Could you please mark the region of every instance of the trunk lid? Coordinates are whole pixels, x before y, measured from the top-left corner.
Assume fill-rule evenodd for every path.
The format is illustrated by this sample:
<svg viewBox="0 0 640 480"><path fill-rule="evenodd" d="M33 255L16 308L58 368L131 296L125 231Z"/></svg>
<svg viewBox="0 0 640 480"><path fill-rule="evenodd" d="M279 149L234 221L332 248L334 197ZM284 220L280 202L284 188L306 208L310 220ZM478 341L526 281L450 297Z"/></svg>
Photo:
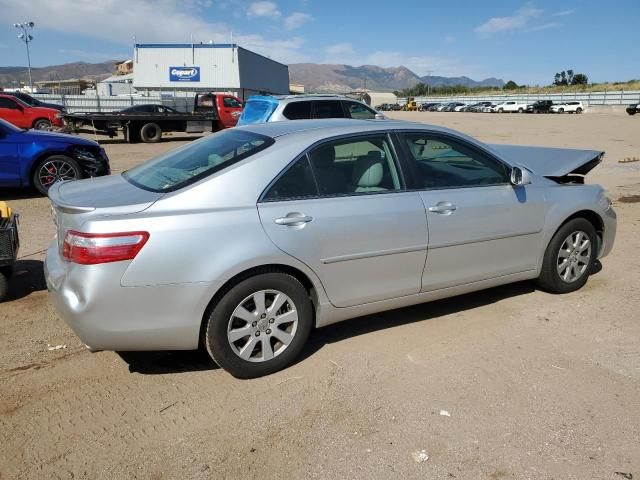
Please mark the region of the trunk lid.
<svg viewBox="0 0 640 480"><path fill-rule="evenodd" d="M150 192L136 187L128 182L120 174L102 177L54 184L49 190L48 194L52 205L53 220L56 226L58 245L61 250L65 234L69 230L81 230L83 224L90 218L132 214L145 210L162 197L163 193Z"/></svg>
<svg viewBox="0 0 640 480"><path fill-rule="evenodd" d="M598 165L602 160L604 155L603 151L529 146L493 144L488 146L502 158L512 165L521 165L538 175L553 178L559 178L571 175L585 175Z"/></svg>

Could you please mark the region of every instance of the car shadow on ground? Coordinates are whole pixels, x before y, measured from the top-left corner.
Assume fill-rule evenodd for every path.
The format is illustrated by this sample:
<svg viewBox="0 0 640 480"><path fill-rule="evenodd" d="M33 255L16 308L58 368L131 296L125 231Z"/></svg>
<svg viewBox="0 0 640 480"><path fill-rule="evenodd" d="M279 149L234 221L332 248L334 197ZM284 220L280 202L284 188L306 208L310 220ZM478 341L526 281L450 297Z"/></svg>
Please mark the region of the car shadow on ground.
<svg viewBox="0 0 640 480"><path fill-rule="evenodd" d="M44 263L40 260L17 260L14 266L14 270L13 274L9 279L9 290L4 302L9 302L14 300L18 300L27 296L34 292L46 290L46 285L43 268Z"/></svg>
<svg viewBox="0 0 640 480"><path fill-rule="evenodd" d="M535 284L530 281L525 281L506 285L463 295L369 315L349 320L315 330L312 334L304 350L295 363L303 361L314 354L328 344L363 335L416 322L426 321L443 316L462 312L535 291Z"/></svg>
<svg viewBox="0 0 640 480"><path fill-rule="evenodd" d="M203 137L201 136L175 137L169 136L163 136L158 143L166 143L182 141L183 142L197 140ZM108 138L104 139L99 137L95 138L91 135L90 139L97 141L100 145L123 144L128 144L122 137ZM145 144L141 142L137 142L137 144L143 145Z"/></svg>
<svg viewBox="0 0 640 480"><path fill-rule="evenodd" d="M28 189L9 188L3 189L0 193L0 201L8 201L28 199L40 198L44 198L44 196L38 192L34 190Z"/></svg>
<svg viewBox="0 0 640 480"><path fill-rule="evenodd" d="M356 318L318 329L313 331L302 353L294 363L304 361L328 344L382 330L421 321L425 321L442 316L461 312L500 301L508 298L533 292L535 288L534 282L520 282L464 295ZM203 349L196 351L130 352L117 352L129 366L129 372L149 375L179 373L212 370L219 368L210 358Z"/></svg>
<svg viewBox="0 0 640 480"><path fill-rule="evenodd" d="M116 352L128 364L130 373L138 373L146 375L169 374L214 370L219 368L211 359L203 349L194 351L168 351L146 352Z"/></svg>

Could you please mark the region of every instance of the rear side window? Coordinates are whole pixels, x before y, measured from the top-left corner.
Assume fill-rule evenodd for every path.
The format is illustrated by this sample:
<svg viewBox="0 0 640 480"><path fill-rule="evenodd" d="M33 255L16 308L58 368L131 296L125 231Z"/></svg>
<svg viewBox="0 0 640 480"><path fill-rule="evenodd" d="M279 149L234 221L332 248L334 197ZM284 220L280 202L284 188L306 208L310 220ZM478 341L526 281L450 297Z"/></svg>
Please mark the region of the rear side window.
<svg viewBox="0 0 640 480"><path fill-rule="evenodd" d="M144 163L123 173L123 177L134 185L146 190L163 193L177 190L184 187L249 157L267 148L275 142L272 138L246 131L229 129L214 134Z"/></svg>
<svg viewBox="0 0 640 480"><path fill-rule="evenodd" d="M284 108L283 114L287 119L292 120L311 119L311 105L312 105L310 101L299 101L290 103Z"/></svg>
<svg viewBox="0 0 640 480"><path fill-rule="evenodd" d="M243 125L267 122L279 104L277 102L264 99L252 99L250 98L245 105L237 125L239 126Z"/></svg>
<svg viewBox="0 0 640 480"><path fill-rule="evenodd" d="M375 112L363 105L359 103L353 102L345 102L345 106L348 114L347 116L353 119L375 119Z"/></svg>
<svg viewBox="0 0 640 480"><path fill-rule="evenodd" d="M342 106L340 101L330 100L325 101L318 101L314 102L315 118L344 118L345 116L343 111Z"/></svg>
<svg viewBox="0 0 640 480"><path fill-rule="evenodd" d="M318 193L312 170L307 156L305 156L288 169L273 185L264 197L265 201L296 199L308 197L315 197Z"/></svg>

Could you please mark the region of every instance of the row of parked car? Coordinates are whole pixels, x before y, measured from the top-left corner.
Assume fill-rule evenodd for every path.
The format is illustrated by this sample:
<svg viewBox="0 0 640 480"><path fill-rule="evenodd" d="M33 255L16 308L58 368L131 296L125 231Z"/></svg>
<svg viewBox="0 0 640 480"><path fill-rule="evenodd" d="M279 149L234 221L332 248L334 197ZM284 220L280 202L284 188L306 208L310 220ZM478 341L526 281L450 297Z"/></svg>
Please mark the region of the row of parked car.
<svg viewBox="0 0 640 480"><path fill-rule="evenodd" d="M417 110L424 111L453 112L496 113L582 113L585 109L584 104L579 101L575 101L560 103L555 103L549 100L540 100L533 103L529 103L517 101L491 102L487 101L472 103L457 102L441 103L423 103Z"/></svg>

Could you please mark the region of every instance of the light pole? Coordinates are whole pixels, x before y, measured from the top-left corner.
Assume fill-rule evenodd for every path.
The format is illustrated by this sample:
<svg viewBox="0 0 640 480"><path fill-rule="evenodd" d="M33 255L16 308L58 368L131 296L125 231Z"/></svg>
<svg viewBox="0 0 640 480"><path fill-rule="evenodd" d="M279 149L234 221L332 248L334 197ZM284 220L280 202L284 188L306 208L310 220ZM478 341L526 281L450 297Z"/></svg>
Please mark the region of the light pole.
<svg viewBox="0 0 640 480"><path fill-rule="evenodd" d="M14 26L15 27L22 30L22 32L18 34L18 39L24 41L26 46L28 63L28 73L29 79L30 93L33 93L33 86L31 72L30 58L29 43L33 40L33 36L29 33L35 26L34 22L30 21L26 21L21 23L15 23Z"/></svg>

